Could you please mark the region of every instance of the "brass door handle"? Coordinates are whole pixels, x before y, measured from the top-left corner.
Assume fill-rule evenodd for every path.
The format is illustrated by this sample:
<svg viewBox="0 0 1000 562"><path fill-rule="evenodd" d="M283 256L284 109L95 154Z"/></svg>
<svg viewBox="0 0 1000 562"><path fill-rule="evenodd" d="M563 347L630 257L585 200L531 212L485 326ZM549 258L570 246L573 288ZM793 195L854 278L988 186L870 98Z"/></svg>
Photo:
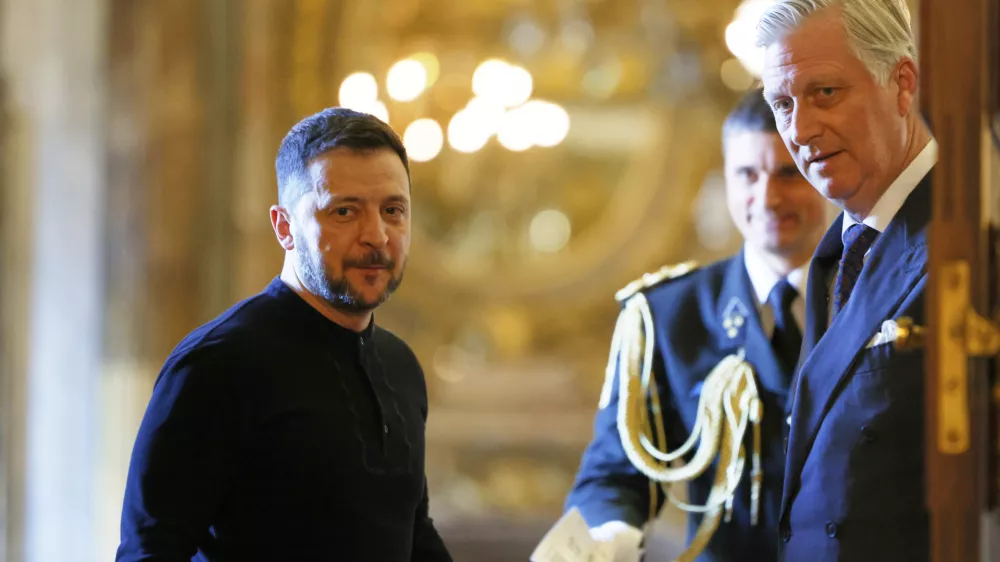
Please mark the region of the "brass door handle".
<svg viewBox="0 0 1000 562"><path fill-rule="evenodd" d="M970 357L987 358L1000 355L1000 323L988 319L969 309L964 319L964 324L960 324L955 334L964 344L965 353ZM927 328L916 324L910 317L901 317L897 319L895 349L902 351L909 351L923 348L925 344Z"/></svg>
<svg viewBox="0 0 1000 562"><path fill-rule="evenodd" d="M911 317L901 317L897 319L895 349L903 351L910 351L923 348L925 344L925 338L926 328L915 323Z"/></svg>

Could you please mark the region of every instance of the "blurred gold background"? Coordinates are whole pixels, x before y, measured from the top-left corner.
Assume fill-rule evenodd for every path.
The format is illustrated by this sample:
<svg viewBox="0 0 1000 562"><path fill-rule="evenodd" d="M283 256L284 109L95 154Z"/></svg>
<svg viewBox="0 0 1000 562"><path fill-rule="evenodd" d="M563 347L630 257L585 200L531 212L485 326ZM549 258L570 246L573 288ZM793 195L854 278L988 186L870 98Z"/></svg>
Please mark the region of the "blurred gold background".
<svg viewBox="0 0 1000 562"><path fill-rule="evenodd" d="M401 133L413 158L414 240L405 282L376 319L412 345L425 367L431 400L427 450L432 513L459 560L523 560L557 517L588 439L617 309L613 292L642 273L669 262L717 259L741 245L726 211L720 167L720 125L731 104L754 80L753 26L763 0L366 0L2 0L2 112L0 338L0 561L82 561L113 559L124 479L135 431L162 361L180 338L233 303L260 290L279 271L281 256L266 215L276 196L273 161L280 140L292 123L324 107L345 104L381 114ZM665 513L664 534L683 533L680 516Z"/></svg>

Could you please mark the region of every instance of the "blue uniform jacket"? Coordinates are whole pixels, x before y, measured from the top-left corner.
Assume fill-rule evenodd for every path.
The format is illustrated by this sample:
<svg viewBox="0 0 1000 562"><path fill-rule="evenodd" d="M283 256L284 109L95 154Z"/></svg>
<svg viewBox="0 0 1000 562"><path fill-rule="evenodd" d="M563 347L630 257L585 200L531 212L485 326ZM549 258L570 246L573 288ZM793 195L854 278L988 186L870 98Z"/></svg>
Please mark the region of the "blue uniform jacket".
<svg viewBox="0 0 1000 562"><path fill-rule="evenodd" d="M653 371L659 388L669 450L677 449L690 434L695 420L702 382L721 359L742 349L755 370L764 410L762 424L762 461L764 472L758 525L750 526L749 462L737 493L732 521L722 523L698 561L702 562L743 561L775 561L778 555L777 525L784 465L785 405L790 379L781 369L769 341L761 329L751 284L741 254L699 269L645 290L655 322L656 349ZM591 527L616 519L641 528L649 517L649 480L630 464L622 447L616 424L618 395L616 382L609 407L597 412L593 440L584 453L575 483L565 508L577 507ZM689 503L704 504L711 489L715 465L688 485ZM689 540L700 523L700 514L689 516ZM657 503L662 506L662 492Z"/></svg>
<svg viewBox="0 0 1000 562"><path fill-rule="evenodd" d="M885 320L907 315L920 325L925 323L923 299L927 276L926 230L931 215L930 173L911 194L872 247L849 301L828 327L829 293L842 251L842 216L834 223L818 247L811 266L807 292L807 319L801 364L797 375L792 410L780 527L784 560L789 562L868 561L928 561L928 514L924 505L924 351L897 352L891 343L867 347Z"/></svg>

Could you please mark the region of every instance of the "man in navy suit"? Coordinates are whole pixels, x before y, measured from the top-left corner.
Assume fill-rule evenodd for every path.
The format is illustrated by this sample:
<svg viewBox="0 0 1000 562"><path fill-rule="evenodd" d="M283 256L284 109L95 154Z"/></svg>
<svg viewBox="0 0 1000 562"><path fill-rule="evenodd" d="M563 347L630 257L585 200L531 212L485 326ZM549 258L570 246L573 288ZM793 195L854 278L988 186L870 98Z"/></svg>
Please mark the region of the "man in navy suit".
<svg viewBox="0 0 1000 562"><path fill-rule="evenodd" d="M779 531L784 561L923 561L929 558L929 521L924 494L924 352L900 352L893 347L894 320L905 315L923 324L927 266L926 232L931 212L931 173L938 151L916 105L919 76L909 16L904 0L781 0L763 14L758 27L758 44L765 48L764 91L780 133L802 173L823 196L844 210L820 243L811 264L803 356L794 384Z"/></svg>
<svg viewBox="0 0 1000 562"><path fill-rule="evenodd" d="M652 316L655 347L651 365L660 406L649 409L653 415L660 409L668 449L677 449L694 430L706 378L725 357L742 354L753 370L763 407L761 457L763 467L758 502L752 502L748 460L733 498L731 521L719 523L698 561L775 561L778 552L777 519L784 462L784 425L786 394L800 350L808 261L822 233L827 204L801 176L776 131L773 116L759 89L747 93L727 118L722 132L728 209L745 242L741 253L703 268L665 268L620 291L617 299L626 303L644 296ZM615 541L636 560L644 526L663 507L663 492L630 460L620 435L618 373L612 368L596 418L594 439L583 455L576 481L565 507L579 509L597 539ZM704 504L713 490L713 469L687 481L688 503ZM701 514L691 513L688 544L696 543ZM759 514L751 507L759 502Z"/></svg>

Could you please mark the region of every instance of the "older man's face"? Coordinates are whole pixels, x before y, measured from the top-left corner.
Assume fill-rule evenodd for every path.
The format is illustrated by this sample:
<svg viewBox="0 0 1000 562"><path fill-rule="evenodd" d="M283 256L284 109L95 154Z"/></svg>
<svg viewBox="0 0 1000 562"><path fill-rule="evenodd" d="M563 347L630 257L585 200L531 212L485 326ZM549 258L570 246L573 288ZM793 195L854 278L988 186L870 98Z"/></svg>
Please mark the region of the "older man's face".
<svg viewBox="0 0 1000 562"><path fill-rule="evenodd" d="M762 78L766 97L772 107L780 134L800 170L813 186L828 199L852 213L863 215L868 213L897 174L906 152L906 117L913 97L900 89L898 71L893 71L887 86L882 87L850 49L839 9L829 9L812 16L801 27L767 48Z"/></svg>

